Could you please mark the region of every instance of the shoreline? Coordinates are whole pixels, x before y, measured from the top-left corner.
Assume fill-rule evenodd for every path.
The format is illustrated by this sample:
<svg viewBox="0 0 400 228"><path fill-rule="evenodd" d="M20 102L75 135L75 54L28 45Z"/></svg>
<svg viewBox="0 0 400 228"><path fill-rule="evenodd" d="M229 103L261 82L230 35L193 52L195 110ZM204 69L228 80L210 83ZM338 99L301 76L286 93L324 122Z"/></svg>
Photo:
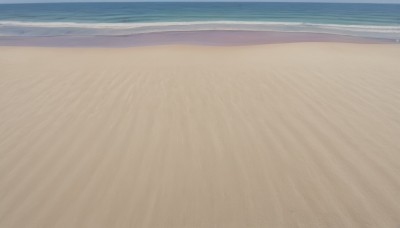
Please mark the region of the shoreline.
<svg viewBox="0 0 400 228"><path fill-rule="evenodd" d="M367 44L397 44L396 40L377 38L371 38L322 33L294 32L260 31L222 30L203 30L201 31L184 31L144 33L131 35L119 36L6 36L0 37L0 46L26 46L49 47L126 47L181 44L186 45L232 46L259 45L268 44L291 43L316 42L356 43Z"/></svg>

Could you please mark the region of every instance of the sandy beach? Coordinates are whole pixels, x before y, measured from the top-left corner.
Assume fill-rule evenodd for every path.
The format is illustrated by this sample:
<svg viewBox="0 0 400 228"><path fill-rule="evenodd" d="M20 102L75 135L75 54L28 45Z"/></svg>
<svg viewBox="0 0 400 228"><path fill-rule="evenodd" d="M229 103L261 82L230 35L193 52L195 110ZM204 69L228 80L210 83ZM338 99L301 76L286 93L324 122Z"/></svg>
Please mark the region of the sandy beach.
<svg viewBox="0 0 400 228"><path fill-rule="evenodd" d="M120 48L57 48L35 47L0 47L0 228L137 228L286 227L399 228L400 222L400 44L293 43L246 46L204 46L174 45Z"/></svg>

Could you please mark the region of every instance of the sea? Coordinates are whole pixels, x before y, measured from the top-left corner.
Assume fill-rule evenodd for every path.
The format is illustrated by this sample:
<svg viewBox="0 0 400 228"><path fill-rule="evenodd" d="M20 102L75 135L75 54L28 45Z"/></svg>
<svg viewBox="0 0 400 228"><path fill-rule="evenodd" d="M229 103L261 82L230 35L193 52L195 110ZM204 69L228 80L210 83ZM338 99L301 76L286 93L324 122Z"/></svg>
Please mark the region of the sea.
<svg viewBox="0 0 400 228"><path fill-rule="evenodd" d="M257 3L227 2L223 3L213 2L199 2L195 3L175 2L154 2L140 3L63 3L41 4L0 4L0 36L122 36L157 32L226 30L243 31L262 31L319 33L398 40L400 39L400 4L357 4L315 3Z"/></svg>

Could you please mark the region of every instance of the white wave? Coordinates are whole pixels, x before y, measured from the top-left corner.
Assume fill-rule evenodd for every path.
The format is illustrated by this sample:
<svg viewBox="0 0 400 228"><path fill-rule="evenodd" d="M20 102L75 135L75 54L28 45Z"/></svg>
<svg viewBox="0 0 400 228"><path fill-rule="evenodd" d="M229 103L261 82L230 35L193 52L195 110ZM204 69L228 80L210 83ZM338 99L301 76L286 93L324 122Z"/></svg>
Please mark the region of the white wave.
<svg viewBox="0 0 400 228"><path fill-rule="evenodd" d="M162 31L186 31L209 30L241 30L264 31L281 31L304 32L317 32L348 35L365 35L370 36L374 33L373 37L391 38L400 39L400 26L388 25L355 25L333 24L294 22L278 22L256 21L202 21L180 22L149 22L127 23L88 23L66 22L37 22L15 21L0 21L0 27L17 28L26 30L32 28L33 30L43 28L61 28L78 30L70 34L90 34L90 32L78 31L80 29L93 31L93 34L100 35L121 35ZM36 34L34 32L26 34Z"/></svg>
<svg viewBox="0 0 400 228"><path fill-rule="evenodd" d="M163 26L179 26L202 25L287 25L292 26L304 24L299 22L269 22L247 21L203 21L181 22L149 22L127 23L88 23L66 22L35 22L13 21L0 21L0 26L9 26L32 27L57 28L82 28L105 29L126 29L146 27Z"/></svg>

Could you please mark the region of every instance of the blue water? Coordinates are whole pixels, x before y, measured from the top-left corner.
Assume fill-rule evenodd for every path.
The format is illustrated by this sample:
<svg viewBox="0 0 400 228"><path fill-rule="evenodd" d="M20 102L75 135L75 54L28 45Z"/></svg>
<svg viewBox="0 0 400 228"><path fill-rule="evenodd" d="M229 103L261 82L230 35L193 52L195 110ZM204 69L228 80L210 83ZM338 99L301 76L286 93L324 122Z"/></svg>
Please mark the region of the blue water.
<svg viewBox="0 0 400 228"><path fill-rule="evenodd" d="M126 35L151 32L172 31L219 30L285 31L296 32L315 32L381 38L400 39L400 4L330 4L308 3L60 3L56 4L8 4L0 5L0 36L55 36L78 35Z"/></svg>

